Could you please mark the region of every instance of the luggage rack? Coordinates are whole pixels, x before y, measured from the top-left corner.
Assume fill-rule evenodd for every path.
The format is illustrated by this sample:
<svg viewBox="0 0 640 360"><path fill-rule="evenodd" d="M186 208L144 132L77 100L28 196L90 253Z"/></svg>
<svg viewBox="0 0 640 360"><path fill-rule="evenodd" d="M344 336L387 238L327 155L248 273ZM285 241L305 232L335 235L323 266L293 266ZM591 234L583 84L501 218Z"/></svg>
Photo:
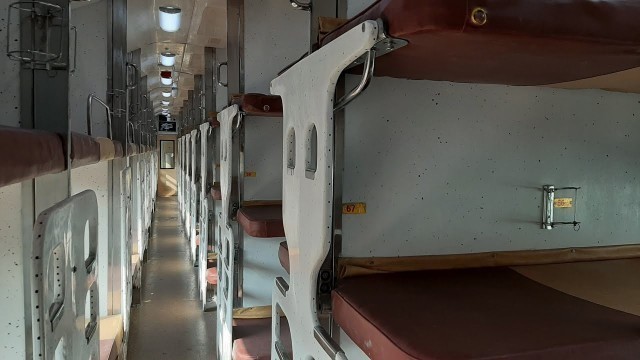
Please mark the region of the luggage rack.
<svg viewBox="0 0 640 360"><path fill-rule="evenodd" d="M45 1L20 1L9 4L7 12L7 36L6 54L12 60L24 63L30 68L38 70L56 70L67 69L68 63L59 61L63 58L63 39L65 35L63 30L65 23L64 14L64 10L61 6L46 2ZM11 27L12 13L19 13L27 12L31 14L28 16L17 16L20 20L28 18L35 38L42 38L41 48L37 48L36 44L32 44L32 49L24 49L21 44L20 48L16 49L11 48ZM75 34L75 43L77 46L77 28L72 28ZM52 40L57 35L58 39L55 44L52 44ZM57 34L53 33L56 28L58 29Z"/></svg>

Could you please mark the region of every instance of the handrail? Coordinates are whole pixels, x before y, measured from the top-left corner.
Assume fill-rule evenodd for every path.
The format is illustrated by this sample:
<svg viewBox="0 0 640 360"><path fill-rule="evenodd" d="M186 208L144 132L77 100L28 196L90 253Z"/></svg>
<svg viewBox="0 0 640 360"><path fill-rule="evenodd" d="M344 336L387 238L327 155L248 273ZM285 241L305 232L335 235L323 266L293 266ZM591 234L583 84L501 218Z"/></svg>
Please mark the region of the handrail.
<svg viewBox="0 0 640 360"><path fill-rule="evenodd" d="M130 63L128 61L126 65L128 70L128 68L133 68L134 70L134 79L133 83L129 83L128 81L129 79L128 75L129 73L127 71L127 85L126 83L127 89L131 90L136 88L138 86L139 80L139 70L137 66L133 63Z"/></svg>
<svg viewBox="0 0 640 360"><path fill-rule="evenodd" d="M73 67L69 71L70 74L74 74L77 69L77 53L78 47L77 49L78 43L78 32L77 27L72 25L69 29L74 32L74 50L73 63Z"/></svg>
<svg viewBox="0 0 640 360"><path fill-rule="evenodd" d="M367 52L367 56L364 63L364 68L362 77L360 83L346 95L338 101L334 107L334 111L337 111L343 108L360 95L368 86L372 77L374 72L376 53L376 49L371 49Z"/></svg>
<svg viewBox="0 0 640 360"><path fill-rule="evenodd" d="M109 139L113 140L112 127L112 119L111 115L112 113L110 108L104 101L99 98L93 93L88 96L87 101L87 132L89 136L92 136L92 105L94 100L103 106L106 110L108 125L108 135Z"/></svg>
<svg viewBox="0 0 640 360"><path fill-rule="evenodd" d="M132 121L128 120L127 123L127 133L126 135L127 141L131 141L134 145L135 143L135 127ZM129 135L128 131L129 127L130 127L132 131Z"/></svg>
<svg viewBox="0 0 640 360"><path fill-rule="evenodd" d="M228 86L228 82L224 83L221 80L221 68L222 66L226 66L228 71L228 64L226 61L218 64L217 63L216 70L216 78L218 85L223 86L221 87L226 87Z"/></svg>

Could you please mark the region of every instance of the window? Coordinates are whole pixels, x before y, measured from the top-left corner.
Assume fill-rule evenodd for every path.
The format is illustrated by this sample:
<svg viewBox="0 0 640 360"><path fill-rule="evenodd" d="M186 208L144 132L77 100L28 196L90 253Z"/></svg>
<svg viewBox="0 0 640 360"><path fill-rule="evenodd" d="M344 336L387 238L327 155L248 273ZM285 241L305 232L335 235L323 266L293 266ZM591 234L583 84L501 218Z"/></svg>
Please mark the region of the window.
<svg viewBox="0 0 640 360"><path fill-rule="evenodd" d="M160 140L160 169L175 169L175 153L174 146L175 140Z"/></svg>

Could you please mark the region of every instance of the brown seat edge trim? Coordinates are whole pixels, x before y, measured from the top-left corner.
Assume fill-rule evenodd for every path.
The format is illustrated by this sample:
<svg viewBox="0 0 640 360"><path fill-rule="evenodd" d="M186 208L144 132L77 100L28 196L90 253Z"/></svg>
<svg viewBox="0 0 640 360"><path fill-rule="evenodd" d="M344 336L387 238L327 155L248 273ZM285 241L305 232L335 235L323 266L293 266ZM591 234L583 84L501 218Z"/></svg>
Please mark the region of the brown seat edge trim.
<svg viewBox="0 0 640 360"><path fill-rule="evenodd" d="M640 258L640 245L621 245L619 246L569 248L542 250L509 251L501 252L487 252L470 254L436 255L396 257L366 257L361 258L351 257L340 258L338 262L338 277L342 278L380 273L412 271L490 267L535 265L577 262Z"/></svg>

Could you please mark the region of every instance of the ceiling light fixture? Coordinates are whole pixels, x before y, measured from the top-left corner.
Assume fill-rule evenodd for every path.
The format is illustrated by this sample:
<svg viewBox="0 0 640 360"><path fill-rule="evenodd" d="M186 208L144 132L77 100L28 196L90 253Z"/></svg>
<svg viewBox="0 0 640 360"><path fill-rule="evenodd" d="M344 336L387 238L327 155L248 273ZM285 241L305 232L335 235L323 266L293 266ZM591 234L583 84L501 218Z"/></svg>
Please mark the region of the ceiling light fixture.
<svg viewBox="0 0 640 360"><path fill-rule="evenodd" d="M163 106L168 106L170 103L170 101L166 100L162 100L161 103Z"/></svg>
<svg viewBox="0 0 640 360"><path fill-rule="evenodd" d="M171 71L162 71L160 72L161 78L161 83L164 85L172 85L173 82L172 75Z"/></svg>
<svg viewBox="0 0 640 360"><path fill-rule="evenodd" d="M170 52L164 52L160 54L160 59L161 65L165 66L170 67L174 66L175 64L176 55Z"/></svg>
<svg viewBox="0 0 640 360"><path fill-rule="evenodd" d="M163 90L162 92L162 96L165 97L171 97L172 93L171 91Z"/></svg>
<svg viewBox="0 0 640 360"><path fill-rule="evenodd" d="M174 6L159 6L159 21L161 29L167 32L176 32L179 30L181 23L181 8Z"/></svg>

